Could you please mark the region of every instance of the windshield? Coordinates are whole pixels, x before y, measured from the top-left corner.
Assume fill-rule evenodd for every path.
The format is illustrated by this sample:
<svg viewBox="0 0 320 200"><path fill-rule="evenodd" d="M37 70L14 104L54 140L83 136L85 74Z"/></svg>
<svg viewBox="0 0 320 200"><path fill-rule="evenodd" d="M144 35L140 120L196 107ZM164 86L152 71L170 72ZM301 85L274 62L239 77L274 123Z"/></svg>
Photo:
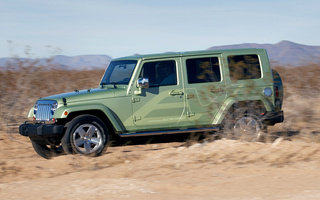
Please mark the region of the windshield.
<svg viewBox="0 0 320 200"><path fill-rule="evenodd" d="M109 65L101 81L101 85L116 84L128 84L130 80L132 74L137 62L136 60L124 60L122 61L112 61Z"/></svg>

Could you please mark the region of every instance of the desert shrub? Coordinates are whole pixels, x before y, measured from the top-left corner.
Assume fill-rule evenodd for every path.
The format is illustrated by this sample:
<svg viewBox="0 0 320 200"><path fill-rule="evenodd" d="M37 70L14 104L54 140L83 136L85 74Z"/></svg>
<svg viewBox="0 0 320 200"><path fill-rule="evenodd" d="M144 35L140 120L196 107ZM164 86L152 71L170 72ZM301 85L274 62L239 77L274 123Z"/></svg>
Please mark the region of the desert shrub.
<svg viewBox="0 0 320 200"><path fill-rule="evenodd" d="M320 65L318 64L311 63L305 66L293 67L273 66L281 75L284 86L284 101L283 108L285 116L285 120L284 123L276 125L278 128L278 132L287 136L293 134L294 132L295 138L302 138L307 141L315 142L316 141L320 141L319 139L315 140L320 133L320 86L320 82L319 78L320 72Z"/></svg>
<svg viewBox="0 0 320 200"><path fill-rule="evenodd" d="M97 87L105 69L85 70L86 71L72 70L55 69L49 62L44 66L36 66L37 62L31 62L27 60L19 61L11 63L4 67L1 67L0 74L0 130L4 130L8 124L16 123L20 123L27 119L26 116L29 110L34 104L38 98L61 93L69 92L78 89L87 89Z"/></svg>
<svg viewBox="0 0 320 200"><path fill-rule="evenodd" d="M0 131L6 130L7 125L13 123L19 124L26 120L27 113L34 104L38 98L70 91L97 87L105 69L83 70L69 70L57 69L50 63L50 58L47 63L41 66L37 60L26 60L16 59L14 62L4 67L0 67ZM319 79L320 71L320 65L311 64L309 65L292 68L293 67L273 66L280 74L282 78L285 92L284 101L285 122L286 128L301 130L304 127L312 127L317 130L316 124L319 124L320 108L320 83Z"/></svg>
<svg viewBox="0 0 320 200"><path fill-rule="evenodd" d="M318 64L310 64L305 66L293 67L273 66L273 68L277 70L279 72L283 82L284 86L285 94L285 98L289 98L292 95L298 95L304 98L306 98L315 97L320 95L320 82L319 78L320 72L320 65Z"/></svg>

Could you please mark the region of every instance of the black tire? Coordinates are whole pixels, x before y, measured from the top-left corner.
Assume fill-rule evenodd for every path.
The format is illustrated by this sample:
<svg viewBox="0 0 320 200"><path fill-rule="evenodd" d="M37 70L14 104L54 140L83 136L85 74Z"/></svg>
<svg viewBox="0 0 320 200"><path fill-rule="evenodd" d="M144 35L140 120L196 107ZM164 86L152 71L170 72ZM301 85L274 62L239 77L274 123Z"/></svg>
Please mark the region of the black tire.
<svg viewBox="0 0 320 200"><path fill-rule="evenodd" d="M238 109L237 109L226 117L226 119L224 123L223 131L225 136L230 139L234 139L247 141L252 142L257 141L261 141L265 138L267 131L267 125L263 124L260 118L258 113L252 109L248 108L240 108Z"/></svg>
<svg viewBox="0 0 320 200"><path fill-rule="evenodd" d="M105 124L98 118L92 115L80 115L72 120L67 126L66 131L62 139L62 146L64 151L68 154L72 154L76 153L81 154L88 156L98 156L105 152L107 148L108 136L108 130Z"/></svg>
<svg viewBox="0 0 320 200"><path fill-rule="evenodd" d="M48 147L49 145L42 144L39 142L32 140L31 139L32 145L37 154L46 159L51 159L51 158L59 155L64 154L64 152L61 146L60 147L52 146L51 147L51 148Z"/></svg>

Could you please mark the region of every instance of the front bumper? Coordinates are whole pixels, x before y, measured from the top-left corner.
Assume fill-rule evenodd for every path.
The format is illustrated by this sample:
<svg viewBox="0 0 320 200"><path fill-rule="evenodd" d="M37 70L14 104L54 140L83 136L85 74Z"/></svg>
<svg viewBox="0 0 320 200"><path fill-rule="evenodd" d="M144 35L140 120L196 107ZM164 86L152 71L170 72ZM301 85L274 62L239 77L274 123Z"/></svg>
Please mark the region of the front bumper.
<svg viewBox="0 0 320 200"><path fill-rule="evenodd" d="M275 123L280 123L284 121L284 114L282 110L278 111L271 111L267 112L263 115L262 116L262 121L268 125L272 125L270 126L277 124Z"/></svg>
<svg viewBox="0 0 320 200"><path fill-rule="evenodd" d="M20 125L19 129L19 133L24 136L35 137L51 137L62 136L63 134L64 125L48 124L40 123L34 124L25 122L27 123Z"/></svg>

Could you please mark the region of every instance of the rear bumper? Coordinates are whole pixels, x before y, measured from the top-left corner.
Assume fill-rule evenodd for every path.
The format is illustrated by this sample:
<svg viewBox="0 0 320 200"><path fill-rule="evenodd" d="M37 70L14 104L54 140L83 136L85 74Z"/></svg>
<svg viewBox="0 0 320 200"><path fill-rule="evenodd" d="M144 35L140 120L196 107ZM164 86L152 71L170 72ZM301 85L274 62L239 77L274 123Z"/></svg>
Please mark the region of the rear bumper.
<svg viewBox="0 0 320 200"><path fill-rule="evenodd" d="M63 131L64 125L48 124L44 124L42 123L38 124L27 123L20 125L19 129L19 133L24 136L35 137L52 137L61 136L63 135Z"/></svg>
<svg viewBox="0 0 320 200"><path fill-rule="evenodd" d="M263 115L262 116L262 121L268 125L272 125L270 126L277 124L275 123L280 123L284 121L284 114L282 110L280 111L271 111L267 112Z"/></svg>

